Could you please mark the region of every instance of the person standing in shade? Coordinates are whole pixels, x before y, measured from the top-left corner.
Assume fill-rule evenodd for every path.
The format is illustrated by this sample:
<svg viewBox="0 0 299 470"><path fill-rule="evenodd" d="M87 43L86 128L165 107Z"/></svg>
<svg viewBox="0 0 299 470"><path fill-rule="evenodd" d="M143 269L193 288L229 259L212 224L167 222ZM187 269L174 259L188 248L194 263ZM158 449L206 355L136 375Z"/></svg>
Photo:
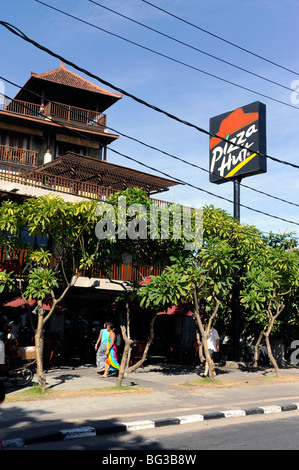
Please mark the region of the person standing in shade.
<svg viewBox="0 0 299 470"><path fill-rule="evenodd" d="M212 327L211 326L207 339L207 344L212 364L213 371L213 375L216 376L215 367L215 365L213 359L214 355L219 352L219 335L216 329ZM208 361L206 361L204 376L206 377L208 375L208 371L209 367ZM204 323L205 330L207 329L208 325L207 319Z"/></svg>

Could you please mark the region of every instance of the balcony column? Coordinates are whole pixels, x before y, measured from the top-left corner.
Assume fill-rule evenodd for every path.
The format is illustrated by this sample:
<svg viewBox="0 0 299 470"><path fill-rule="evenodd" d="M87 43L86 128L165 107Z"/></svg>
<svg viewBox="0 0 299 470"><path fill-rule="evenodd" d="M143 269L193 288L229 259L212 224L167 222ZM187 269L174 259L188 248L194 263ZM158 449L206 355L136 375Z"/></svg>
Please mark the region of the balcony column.
<svg viewBox="0 0 299 470"><path fill-rule="evenodd" d="M52 161L52 155L49 148L48 148L45 154L44 155L44 159L43 164L44 164L48 163Z"/></svg>
<svg viewBox="0 0 299 470"><path fill-rule="evenodd" d="M42 90L41 95L41 103L39 113L43 114L44 115L45 106L44 101L44 90Z"/></svg>

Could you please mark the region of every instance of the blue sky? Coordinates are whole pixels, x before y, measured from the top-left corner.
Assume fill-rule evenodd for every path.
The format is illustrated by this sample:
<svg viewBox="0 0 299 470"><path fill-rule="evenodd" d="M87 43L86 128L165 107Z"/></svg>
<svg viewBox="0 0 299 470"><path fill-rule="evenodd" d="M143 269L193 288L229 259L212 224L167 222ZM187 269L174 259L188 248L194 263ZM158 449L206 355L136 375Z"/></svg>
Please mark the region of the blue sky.
<svg viewBox="0 0 299 470"><path fill-rule="evenodd" d="M209 118L255 101L261 101L266 105L267 119L267 154L279 159L299 164L299 103L292 102L292 87L299 86L299 66L296 48L299 42L298 21L299 6L297 0L156 0L149 0L154 4L225 39L298 73L289 72L231 46L156 9L141 0L96 0L101 4L193 46L283 85L286 89L230 66L148 30L98 6L87 0L44 0L48 4L175 59L285 103L280 103L221 81L131 44L52 10L32 0L12 0L1 5L1 20L13 24L34 40L112 84L182 119L209 130ZM107 111L108 126L114 129L207 169L209 161L209 140L207 136L187 126L172 120L124 96L121 100ZM233 213L233 204L220 198L233 199L233 184L228 182L219 186L209 182L208 173L192 167L121 136L111 147L145 164L215 194L215 197L186 185L180 185L156 197L169 201L197 207L206 204L212 204ZM241 208L241 223L254 225L264 232L284 233L293 230L299 237L299 208L262 195L252 190L241 187L241 203L254 209ZM31 72L41 73L59 66L59 61L18 38L1 26L0 31L1 75L23 86ZM285 165L268 160L268 173L243 179L242 184L298 204L299 170ZM108 150L108 161L146 171L150 171L138 164L116 155ZM5 91L8 96L15 96L17 89L5 83ZM256 209L297 223L290 223L258 213Z"/></svg>

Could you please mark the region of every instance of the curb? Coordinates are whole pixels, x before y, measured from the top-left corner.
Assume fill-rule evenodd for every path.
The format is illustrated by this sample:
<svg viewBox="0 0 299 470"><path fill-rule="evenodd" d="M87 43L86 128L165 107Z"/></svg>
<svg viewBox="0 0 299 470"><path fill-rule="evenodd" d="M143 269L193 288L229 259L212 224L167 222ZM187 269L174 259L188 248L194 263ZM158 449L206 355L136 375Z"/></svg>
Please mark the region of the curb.
<svg viewBox="0 0 299 470"><path fill-rule="evenodd" d="M294 403L278 406L264 406L246 409L236 409L217 412L212 412L204 414L197 414L178 417L162 418L163 419L137 421L126 423L111 423L103 421L101 425L97 428L88 426L63 430L50 434L27 439L17 438L0 441L3 448L15 447L22 447L28 445L40 443L69 440L79 438L95 437L101 435L105 435L126 432L130 432L159 427L194 423L203 421L244 416L248 416L266 414L272 414L281 412L299 410L299 403Z"/></svg>

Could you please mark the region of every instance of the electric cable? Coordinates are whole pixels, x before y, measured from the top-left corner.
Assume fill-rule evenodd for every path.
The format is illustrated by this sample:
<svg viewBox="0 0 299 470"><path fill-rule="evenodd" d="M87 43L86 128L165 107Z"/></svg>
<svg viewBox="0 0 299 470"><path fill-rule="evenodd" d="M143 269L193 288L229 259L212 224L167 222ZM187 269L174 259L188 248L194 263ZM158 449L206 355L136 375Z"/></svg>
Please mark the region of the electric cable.
<svg viewBox="0 0 299 470"><path fill-rule="evenodd" d="M106 128L124 137L140 144L146 147L166 155L183 163L213 175L217 175L213 171L212 173L207 169L196 164L188 161L156 147L146 143L138 139L123 133L116 129L109 127L106 123ZM244 184L245 183L240 183L240 186L253 191L282 202L299 208L299 204L286 200L249 186ZM25 87L22 87L2 76L0 76L0 80L1 79L10 84L20 89L22 89L30 93L39 98L43 98L41 95ZM63 110L67 110L67 107L61 103L57 103L51 100L46 99L48 102L53 103L61 109ZM76 112L76 117L81 117L80 112ZM95 122L96 125L101 126L96 120Z"/></svg>
<svg viewBox="0 0 299 470"><path fill-rule="evenodd" d="M298 76L299 72L294 71L271 60L264 57L230 41L225 39L222 37L213 33L178 16L146 0L140 0L145 3L179 20L180 21L185 23L193 27L226 43L247 53L269 63L275 66Z"/></svg>
<svg viewBox="0 0 299 470"><path fill-rule="evenodd" d="M218 196L211 192L198 187L190 183L184 181L167 173L150 166L124 154L115 150L115 149L110 148L110 152L111 151L125 158L135 162L149 169L157 172L180 183L206 193L215 197L217 197L228 202L232 203L233 201L229 200L229 199L222 196ZM240 203L240 206L258 213L281 220L285 222L291 223L299 226L299 223L282 218L278 216L274 216L263 211L256 209L250 207Z"/></svg>
<svg viewBox="0 0 299 470"><path fill-rule="evenodd" d="M128 20L160 35L178 43L210 57L221 62L231 66L244 72L278 86L289 91L292 91L292 93L299 93L291 88L254 72L232 63L228 61L198 48L192 45L178 39L172 36L162 32L145 24L123 14L106 6L99 3L94 0L88 0L89 2ZM49 6L40 0L33 0L39 3Z"/></svg>
<svg viewBox="0 0 299 470"><path fill-rule="evenodd" d="M218 76L212 73L205 71L185 62L171 57L163 53L161 53L155 50L131 40L112 32L84 20L57 8L47 4L39 0L33 0L49 8L72 18L78 21L93 27L106 33L123 40L129 43L139 47L143 49L156 54L162 57L189 68L204 74L221 81L237 87L244 90L258 95L278 103L289 107L298 110L297 106L280 100L260 92L258 92L249 88L231 81Z"/></svg>
<svg viewBox="0 0 299 470"><path fill-rule="evenodd" d="M115 151L110 148L113 152L128 159L144 166L158 172L163 175L174 179L178 181L179 183L188 185L194 188L229 202L233 202L233 201L203 189L195 186L173 177L167 174L145 164L122 153ZM56 124L60 125L61 127L66 129L71 130L77 135L87 138L89 140L98 144L98 142L93 140L88 135L87 137L83 134L75 129L73 129L58 121L52 118L51 121ZM258 212L270 217L282 220L288 222L298 225L296 222L286 220L281 218L249 207L242 204L239 205L256 212ZM224 229L232 232L234 231L226 227L217 225L218 228ZM32 184L35 187L40 187L44 189L49 189L43 186ZM100 202L110 203L110 202L105 200L100 200L96 199ZM234 233L243 233L248 235L248 232L238 231ZM24 104L24 107L31 110L30 106ZM37 114L44 118L43 113L37 112ZM5 97L12 101L13 99L5 94ZM299 237L293 237L293 239L297 239ZM260 233L266 233L265 231ZM212 226L217 226L213 224ZM35 94L35 92L31 92ZM111 203L115 205L115 203Z"/></svg>
<svg viewBox="0 0 299 470"><path fill-rule="evenodd" d="M211 191L206 190L187 182L161 171L142 162L129 156L115 150L116 149L109 148L112 152L141 165L151 170L159 173L173 180L185 185L193 188L230 203L233 203L233 201L229 199L211 192ZM243 207L254 212L260 213L269 217L287 222L295 225L299 225L299 223L282 218L251 207L240 203L240 207ZM57 124L66 129L70 129L70 127L63 124L61 122L51 118L51 121ZM72 129L75 133L86 138L83 134L76 130ZM43 114L39 112L35 113L45 118ZM24 104L25 108L31 109L29 105ZM13 100L10 96L5 95L8 99ZM99 143L88 137L90 141Z"/></svg>
<svg viewBox="0 0 299 470"><path fill-rule="evenodd" d="M169 118L194 129L209 136L215 137L227 143L230 143L237 147L248 151L248 148L239 144L233 142L217 134L208 131L188 121L182 119L156 106L151 104L129 92L117 86L79 66L74 63L28 37L18 28L4 21L0 21L0 24L12 33L41 50L67 64L79 71L107 86L132 99L138 103L164 115ZM262 157L270 159L278 163L288 165L299 170L299 165L287 161L281 160L272 156L263 154L256 149L255 153Z"/></svg>

